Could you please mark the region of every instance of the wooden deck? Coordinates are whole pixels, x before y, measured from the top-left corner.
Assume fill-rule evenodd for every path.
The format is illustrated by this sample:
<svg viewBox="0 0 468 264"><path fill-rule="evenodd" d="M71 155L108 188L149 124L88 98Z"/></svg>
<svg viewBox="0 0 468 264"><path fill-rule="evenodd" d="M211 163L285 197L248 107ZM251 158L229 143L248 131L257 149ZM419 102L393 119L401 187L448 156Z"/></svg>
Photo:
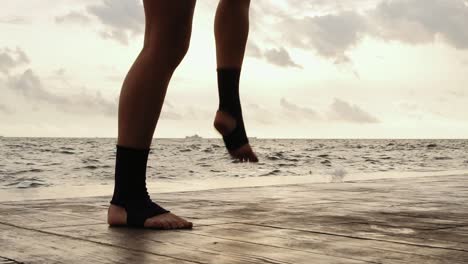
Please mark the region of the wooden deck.
<svg viewBox="0 0 468 264"><path fill-rule="evenodd" d="M193 230L173 231L135 230L123 228L109 228L105 223L106 213L109 197L101 197L55 200L42 200L0 203L0 263L217 263L447 263L468 263L468 175L415 178L324 184L309 184L223 189L153 195L153 198L172 211L195 222Z"/></svg>

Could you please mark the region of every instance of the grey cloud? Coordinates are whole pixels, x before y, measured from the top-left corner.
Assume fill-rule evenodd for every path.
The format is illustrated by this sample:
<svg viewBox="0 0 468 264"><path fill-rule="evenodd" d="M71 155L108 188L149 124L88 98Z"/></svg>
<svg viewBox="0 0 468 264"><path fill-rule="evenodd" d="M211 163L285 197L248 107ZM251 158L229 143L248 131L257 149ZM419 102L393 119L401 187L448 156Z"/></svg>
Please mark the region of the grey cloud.
<svg viewBox="0 0 468 264"><path fill-rule="evenodd" d="M256 43L279 43L306 50L314 50L319 55L334 61L337 65L352 63L346 53L361 42L364 37L380 38L389 41L399 41L411 44L421 44L439 40L443 41L457 49L468 49L468 31L466 27L468 23L468 4L466 0L392 0L374 1L370 0L348 1L340 0L334 1L314 0L310 1L294 0L288 0L287 10L273 2L258 0L253 6L253 30ZM277 28L277 32L272 32L269 28ZM321 14L310 17L310 13Z"/></svg>
<svg viewBox="0 0 468 264"><path fill-rule="evenodd" d="M102 24L103 28L99 33L102 38L116 41L124 45L128 45L130 38L138 35L144 33L144 10L140 0L103 0L94 4L86 6L85 11L72 11L65 15L55 17L56 23L62 23L66 22L73 23L81 23L81 24L90 22L91 17L97 19Z"/></svg>
<svg viewBox="0 0 468 264"><path fill-rule="evenodd" d="M62 77L64 76L66 72L65 68L61 67L63 68L60 68L55 71L54 72L55 75Z"/></svg>
<svg viewBox="0 0 468 264"><path fill-rule="evenodd" d="M116 40L122 44L127 45L130 37L140 34L144 32L144 13L141 1L135 0L105 0L100 3L101 4L88 6L86 9L90 14L98 18L99 21L105 26L105 30L101 34L102 37Z"/></svg>
<svg viewBox="0 0 468 264"><path fill-rule="evenodd" d="M465 0L423 0L395 0L393 1L385 1L378 5L376 9L372 13L374 18L378 23L378 34L385 39L393 40L397 40L408 43L425 43L434 41L439 36L454 47L458 49L468 49L468 30L466 29L468 24L468 6Z"/></svg>
<svg viewBox="0 0 468 264"><path fill-rule="evenodd" d="M280 27L284 33L283 38L290 44L295 47L305 49L314 48L321 56L333 59L338 63L347 62L349 61L345 54L348 49L354 46L361 40L368 28L365 18L357 13L349 11L345 11L340 13L313 17L306 17L298 19L292 18L286 18L280 23Z"/></svg>
<svg viewBox="0 0 468 264"><path fill-rule="evenodd" d="M14 17L0 18L0 23L4 24L21 25L30 23L30 21L23 17L19 17L18 16Z"/></svg>
<svg viewBox="0 0 468 264"><path fill-rule="evenodd" d="M13 113L13 111L7 106L3 104L0 104L0 113L9 114Z"/></svg>
<svg viewBox="0 0 468 264"><path fill-rule="evenodd" d="M21 94L26 98L28 98L46 102L54 104L69 104L69 101L59 96L57 96L45 90L42 85L41 80L30 68L23 73L19 75L9 77L7 82L7 86L17 92Z"/></svg>
<svg viewBox="0 0 468 264"><path fill-rule="evenodd" d="M250 40L247 44L246 49L246 55L251 57L258 58L262 58L263 56L262 51L259 46L255 43L251 41Z"/></svg>
<svg viewBox="0 0 468 264"><path fill-rule="evenodd" d="M286 110L288 115L290 116L309 119L316 119L319 117L318 116L317 112L312 109L305 107L299 106L286 100L285 98L281 98L280 103L281 106Z"/></svg>
<svg viewBox="0 0 468 264"><path fill-rule="evenodd" d="M0 72L7 74L13 69L19 66L25 65L29 63L30 61L28 57L20 48L16 48L16 50L12 50L8 48L6 48L0 51Z"/></svg>
<svg viewBox="0 0 468 264"><path fill-rule="evenodd" d="M59 16L55 17L55 22L58 23L75 23L86 24L90 22L90 18L87 16L79 12L75 11L72 11L67 14L62 16Z"/></svg>
<svg viewBox="0 0 468 264"><path fill-rule="evenodd" d="M90 95L85 92L78 94L67 96L61 95L57 95L45 89L41 80L31 69L28 69L21 74L10 76L7 79L6 85L11 90L24 97L25 99L35 103L41 103L45 105L54 105L56 108L65 112L84 113L94 114L99 113L115 117L117 108L116 102L109 101L102 97L102 96L99 92L94 95Z"/></svg>
<svg viewBox="0 0 468 264"><path fill-rule="evenodd" d="M171 111L163 110L161 113L160 117L161 119L170 120L182 120L183 118L183 116L175 112Z"/></svg>
<svg viewBox="0 0 468 264"><path fill-rule="evenodd" d="M274 115L271 114L271 110L264 107L258 104L254 103L247 103L246 106L245 110L246 110L244 115L245 115L247 119L250 119L260 124L266 125L273 124L275 123L274 119Z"/></svg>
<svg viewBox="0 0 468 264"><path fill-rule="evenodd" d="M294 67L301 68L303 67L299 65L294 62L291 58L288 52L282 47L281 47L277 49L270 49L265 51L264 55L268 62L269 62L275 65L283 67Z"/></svg>
<svg viewBox="0 0 468 264"><path fill-rule="evenodd" d="M160 118L162 119L171 120L182 120L183 118L183 116L177 112L173 104L167 100L165 100L162 111L161 112Z"/></svg>
<svg viewBox="0 0 468 264"><path fill-rule="evenodd" d="M468 91L466 91L459 89L461 90L449 90L448 93L450 95L458 98L462 98L467 96L468 95Z"/></svg>
<svg viewBox="0 0 468 264"><path fill-rule="evenodd" d="M248 42L246 49L246 55L252 57L259 59L264 59L268 62L274 65L282 67L293 67L302 68L302 66L294 62L287 51L284 47L268 49L264 51L257 45L253 42Z"/></svg>
<svg viewBox="0 0 468 264"><path fill-rule="evenodd" d="M376 117L366 112L356 105L352 105L344 101L336 98L330 108L330 112L329 117L334 120L340 120L349 122L362 123L377 123L380 121Z"/></svg>
<svg viewBox="0 0 468 264"><path fill-rule="evenodd" d="M334 12L337 10L351 10L368 9L374 7L380 0L351 0L353 1L345 0L332 0L334 1L326 0L311 0L307 1L301 0L287 0L289 9L294 11L294 13L302 12L306 11L313 10L319 13L327 13Z"/></svg>
<svg viewBox="0 0 468 264"><path fill-rule="evenodd" d="M129 37L127 33L123 31L117 30L112 30L108 31L104 31L100 32L100 36L105 39L109 39L114 40L124 45L128 45L129 41Z"/></svg>

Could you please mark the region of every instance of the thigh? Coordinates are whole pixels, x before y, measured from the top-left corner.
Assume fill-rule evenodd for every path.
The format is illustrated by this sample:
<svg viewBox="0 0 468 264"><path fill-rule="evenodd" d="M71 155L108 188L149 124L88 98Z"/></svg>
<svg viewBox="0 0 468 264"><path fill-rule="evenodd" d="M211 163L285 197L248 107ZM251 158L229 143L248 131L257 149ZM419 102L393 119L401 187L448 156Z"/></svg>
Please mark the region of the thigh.
<svg viewBox="0 0 468 264"><path fill-rule="evenodd" d="M176 23L178 22L183 23L187 23L192 21L193 14L196 2L196 0L143 0L143 3L145 11L146 23L152 24L156 23Z"/></svg>
<svg viewBox="0 0 468 264"><path fill-rule="evenodd" d="M145 34L145 42L151 39L162 35L166 37L181 33L185 35L191 31L194 10L195 8L196 0L143 0L143 5L144 5L146 25Z"/></svg>

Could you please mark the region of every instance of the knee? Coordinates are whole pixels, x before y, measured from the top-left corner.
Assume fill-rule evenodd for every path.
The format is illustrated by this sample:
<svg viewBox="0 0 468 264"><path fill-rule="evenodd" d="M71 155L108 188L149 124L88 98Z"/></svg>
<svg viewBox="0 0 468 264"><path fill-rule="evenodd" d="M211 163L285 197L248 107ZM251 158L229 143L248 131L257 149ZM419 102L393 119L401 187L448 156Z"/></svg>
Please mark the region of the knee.
<svg viewBox="0 0 468 264"><path fill-rule="evenodd" d="M190 37L185 35L180 34L182 35L175 37L175 39L171 41L169 41L165 47L160 51L166 53L168 63L173 67L176 68L180 63L188 52L190 44Z"/></svg>
<svg viewBox="0 0 468 264"><path fill-rule="evenodd" d="M188 51L190 44L190 30L174 30L168 34L157 34L159 35L148 39L145 43L143 49L145 54L152 60L156 63L161 63L162 60L169 67L174 69L178 66L185 56Z"/></svg>

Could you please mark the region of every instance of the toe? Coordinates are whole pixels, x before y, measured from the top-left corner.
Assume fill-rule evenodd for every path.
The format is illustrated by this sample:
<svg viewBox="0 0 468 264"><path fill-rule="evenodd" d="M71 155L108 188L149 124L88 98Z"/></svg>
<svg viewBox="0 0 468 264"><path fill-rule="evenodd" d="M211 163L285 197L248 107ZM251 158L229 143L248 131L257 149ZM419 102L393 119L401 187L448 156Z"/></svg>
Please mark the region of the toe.
<svg viewBox="0 0 468 264"><path fill-rule="evenodd" d="M147 227L152 228L163 229L164 227L162 222L158 219L150 219L146 221L145 222L144 226Z"/></svg>
<svg viewBox="0 0 468 264"><path fill-rule="evenodd" d="M183 219L183 218L176 215L174 215L177 219L177 223L180 225L177 227L182 228L190 228L192 225L192 223L187 221L188 220Z"/></svg>
<svg viewBox="0 0 468 264"><path fill-rule="evenodd" d="M178 229L179 227L179 222L175 220L171 222L171 228L174 229Z"/></svg>
<svg viewBox="0 0 468 264"><path fill-rule="evenodd" d="M185 227L185 225L183 221L178 221L177 224L177 228L180 229Z"/></svg>
<svg viewBox="0 0 468 264"><path fill-rule="evenodd" d="M171 227L171 225L169 221L165 219L161 219L160 221L162 224L162 228L165 229L170 229Z"/></svg>
<svg viewBox="0 0 468 264"><path fill-rule="evenodd" d="M177 228L179 229L184 228L185 224L183 219L179 217L175 217L177 218L176 220Z"/></svg>
<svg viewBox="0 0 468 264"><path fill-rule="evenodd" d="M181 224L182 222L182 228L191 228L192 226L192 222L187 221L183 219L182 218Z"/></svg>
<svg viewBox="0 0 468 264"><path fill-rule="evenodd" d="M176 229L180 228L181 223L181 219L177 216L175 215L171 215L171 220L170 218L171 223L171 227L174 229Z"/></svg>
<svg viewBox="0 0 468 264"><path fill-rule="evenodd" d="M248 158L250 162L258 162L258 159L256 155L252 152L251 152L248 154Z"/></svg>

